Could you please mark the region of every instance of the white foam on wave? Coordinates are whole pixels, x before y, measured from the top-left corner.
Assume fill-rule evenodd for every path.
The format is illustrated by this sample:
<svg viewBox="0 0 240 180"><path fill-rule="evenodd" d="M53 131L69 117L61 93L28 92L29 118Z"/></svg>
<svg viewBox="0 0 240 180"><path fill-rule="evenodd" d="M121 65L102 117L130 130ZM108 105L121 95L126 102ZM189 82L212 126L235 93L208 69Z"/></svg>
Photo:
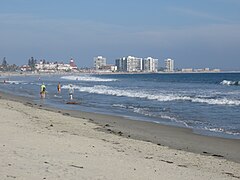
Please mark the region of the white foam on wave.
<svg viewBox="0 0 240 180"><path fill-rule="evenodd" d="M219 84L225 85L229 85L227 86L234 85L240 85L240 81L233 81L224 80Z"/></svg>
<svg viewBox="0 0 240 180"><path fill-rule="evenodd" d="M192 98L191 102L192 100L192 102L205 103L212 105L233 105L238 106L240 105L240 101L238 100L234 100L225 98L213 99L206 99L196 98Z"/></svg>
<svg viewBox="0 0 240 180"><path fill-rule="evenodd" d="M91 76L85 75L83 76L66 76L60 77L63 79L75 81L85 81L100 82L106 82L117 81L117 79L112 79L102 78Z"/></svg>
<svg viewBox="0 0 240 180"><path fill-rule="evenodd" d="M11 84L21 84L25 82L21 81L6 81L6 83Z"/></svg>
<svg viewBox="0 0 240 180"><path fill-rule="evenodd" d="M82 87L72 84L67 84L69 85L62 85L62 89L69 89L70 87L70 85L71 85L73 89L77 89L80 90L81 88Z"/></svg>
<svg viewBox="0 0 240 180"><path fill-rule="evenodd" d="M149 108L136 107L123 105L124 104L114 104L111 106L116 107L117 107L125 109L129 109L136 113L141 114L145 116L154 117L163 119L173 121L171 122L175 122L179 124L183 124L186 127L190 127L187 123L181 120L179 120L175 117L167 115L157 115L151 112L150 112ZM153 122L157 123L161 123L162 122L156 121Z"/></svg>
<svg viewBox="0 0 240 180"><path fill-rule="evenodd" d="M93 87L76 87L79 91L84 92L99 94L109 95L116 96L120 96L136 98L140 98L144 99L155 100L163 102L172 101L187 101L199 103L204 103L214 105L226 105L239 106L240 104L240 100L236 100L224 98L216 98L218 99L210 98L206 98L208 99L203 98L186 96L187 95L172 94L162 93L152 94L148 92L139 90L123 90L110 87L102 85L96 85Z"/></svg>
<svg viewBox="0 0 240 180"><path fill-rule="evenodd" d="M234 136L240 135L240 133L236 132L232 132L228 130L226 130L223 128L213 128L205 127L204 129L208 131L219 133L225 133L231 135L236 135Z"/></svg>

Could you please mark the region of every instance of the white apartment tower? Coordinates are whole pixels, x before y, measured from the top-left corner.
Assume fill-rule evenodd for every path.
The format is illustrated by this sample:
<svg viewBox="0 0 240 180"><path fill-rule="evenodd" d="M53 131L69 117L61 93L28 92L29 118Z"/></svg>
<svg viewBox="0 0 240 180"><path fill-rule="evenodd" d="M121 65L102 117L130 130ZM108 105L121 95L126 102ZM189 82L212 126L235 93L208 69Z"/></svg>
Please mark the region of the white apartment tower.
<svg viewBox="0 0 240 180"><path fill-rule="evenodd" d="M134 56L128 56L127 59L127 71L129 72L133 72L142 71L143 69L143 67L142 58L132 57Z"/></svg>
<svg viewBox="0 0 240 180"><path fill-rule="evenodd" d="M105 58L101 56L97 56L99 57L94 57L94 68L97 70L102 69L105 65L106 67L106 58Z"/></svg>
<svg viewBox="0 0 240 180"><path fill-rule="evenodd" d="M141 58L136 57L132 56L126 56L128 57L119 58L121 59L116 59L115 64L117 66L117 70L119 71L132 72L139 72L143 70L143 59Z"/></svg>
<svg viewBox="0 0 240 180"><path fill-rule="evenodd" d="M169 58L167 59L165 59L165 69L166 67L165 71L168 72L173 72L174 70L174 60L173 60Z"/></svg>
<svg viewBox="0 0 240 180"><path fill-rule="evenodd" d="M149 72L157 72L158 70L158 59L155 59L151 57L147 57L149 58L144 58L144 62L143 60L144 65L143 67L144 71Z"/></svg>

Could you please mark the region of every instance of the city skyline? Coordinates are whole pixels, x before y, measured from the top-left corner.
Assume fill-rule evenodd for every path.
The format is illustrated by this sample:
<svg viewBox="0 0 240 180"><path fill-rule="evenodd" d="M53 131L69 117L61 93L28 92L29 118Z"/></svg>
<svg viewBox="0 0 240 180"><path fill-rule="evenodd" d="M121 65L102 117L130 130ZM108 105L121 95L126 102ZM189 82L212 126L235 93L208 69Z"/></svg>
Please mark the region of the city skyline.
<svg viewBox="0 0 240 180"><path fill-rule="evenodd" d="M182 68L202 68L206 67L213 68L219 68L225 70L240 70L239 52L240 42L240 2L235 0L204 0L200 2L193 2L189 0L165 2L160 2L156 0L149 2L142 0L123 1L115 2L108 0L99 1L95 0L86 1L80 0L67 1L63 0L58 1L54 0L50 2L45 0L41 1L30 1L22 0L14 1L0 0L0 41L0 58L6 57L9 63L23 64L32 56L37 59L46 59L67 60L72 56L75 60L76 64L80 67L92 67L92 57L102 54L113 64L116 59L123 56L131 55L141 57L147 57L149 56L157 58L162 62L169 57L175 60L175 67Z"/></svg>

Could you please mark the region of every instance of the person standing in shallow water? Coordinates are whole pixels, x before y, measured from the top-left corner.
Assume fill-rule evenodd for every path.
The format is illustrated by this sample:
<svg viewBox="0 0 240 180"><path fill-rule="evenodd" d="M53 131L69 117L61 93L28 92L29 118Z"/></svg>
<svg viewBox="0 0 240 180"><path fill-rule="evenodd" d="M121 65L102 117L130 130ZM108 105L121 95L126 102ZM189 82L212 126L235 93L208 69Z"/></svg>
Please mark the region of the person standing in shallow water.
<svg viewBox="0 0 240 180"><path fill-rule="evenodd" d="M71 83L69 89L69 95L71 101L73 98L74 89Z"/></svg>
<svg viewBox="0 0 240 180"><path fill-rule="evenodd" d="M40 94L41 98L45 98L46 92L46 87L43 82L40 88Z"/></svg>
<svg viewBox="0 0 240 180"><path fill-rule="evenodd" d="M60 81L57 86L57 90L60 95L61 92L61 86Z"/></svg>

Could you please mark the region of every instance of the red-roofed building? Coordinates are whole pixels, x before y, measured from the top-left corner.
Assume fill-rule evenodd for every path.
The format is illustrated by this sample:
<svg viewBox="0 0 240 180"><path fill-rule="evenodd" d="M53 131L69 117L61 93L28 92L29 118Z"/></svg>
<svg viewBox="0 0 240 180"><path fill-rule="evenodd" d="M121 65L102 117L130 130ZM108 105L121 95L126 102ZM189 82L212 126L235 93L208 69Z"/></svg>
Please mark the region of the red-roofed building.
<svg viewBox="0 0 240 180"><path fill-rule="evenodd" d="M74 63L74 59L72 57L70 60L70 64L69 62L71 69L75 69L76 70L78 68L76 64Z"/></svg>

